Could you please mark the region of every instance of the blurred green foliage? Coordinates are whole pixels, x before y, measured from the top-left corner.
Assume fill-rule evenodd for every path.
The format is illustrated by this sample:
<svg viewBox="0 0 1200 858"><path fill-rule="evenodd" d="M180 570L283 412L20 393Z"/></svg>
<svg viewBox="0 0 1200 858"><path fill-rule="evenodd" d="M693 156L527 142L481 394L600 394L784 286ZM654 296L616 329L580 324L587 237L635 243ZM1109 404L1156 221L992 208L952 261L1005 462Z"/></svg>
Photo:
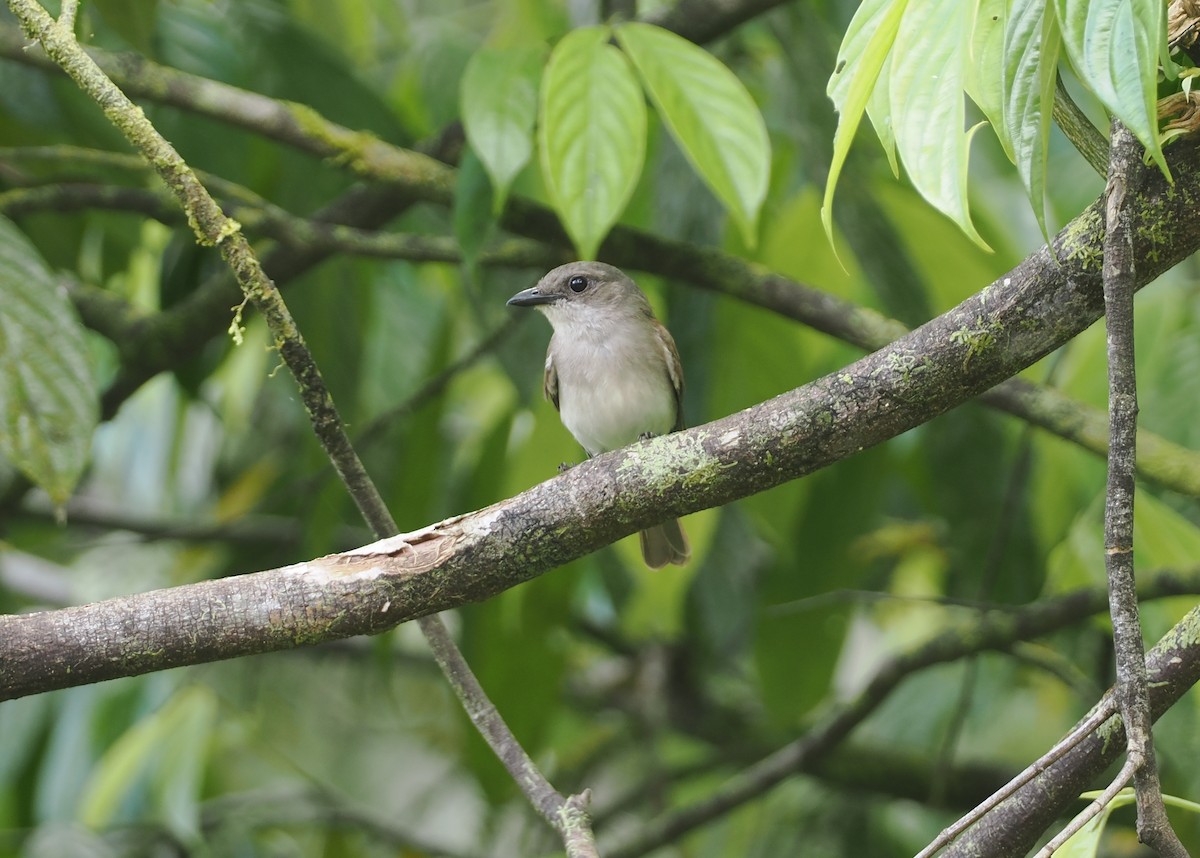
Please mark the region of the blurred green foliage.
<svg viewBox="0 0 1200 858"><path fill-rule="evenodd" d="M629 539L449 618L471 664L517 735L561 791L592 788L601 839L711 793L741 766L800 735L816 714L857 690L884 658L970 616L978 603L1019 604L1104 581L1101 533L1104 464L1089 453L971 404L816 475L687 519L696 555L690 567L648 574ZM559 847L469 726L411 627L377 638L106 683L0 704L0 855L384 856L554 854ZM139 389L94 435L90 465L63 527L36 493L6 492L0 611L34 610L278 566L369 540L318 445L259 319L248 317L242 346L220 334ZM483 214L411 205L387 229L460 237L469 265L334 256L286 284L284 293L354 436L391 414L360 451L403 530L494 502L543 480L582 455L539 392L548 325L519 321L477 357L476 348L510 320L503 300L544 272L479 264L472 232L491 229L488 195L459 193ZM753 251L652 113L645 167L622 223L723 248L849 300L897 314L881 270L915 287L904 306L943 312L1037 248L1040 229L997 142L975 142L971 209L990 255L893 177L882 152L853 150L843 173L837 225L860 239L834 256L821 230L820 195L831 154L833 112L797 45L833 55L856 3L834 1L777 8L707 46L753 93L771 136L773 172ZM995 655L925 671L902 684L846 744L853 773L796 777L656 855L911 855L981 793L946 791L970 767L1013 772L1052 744L1111 681L1108 628L1097 618L1044 639L1045 659ZM384 0L86 3L79 30L90 42L314 108L330 119L405 147L430 146L457 119L463 70L481 47L550 42L597 19L553 0L506 0L494 4ZM856 356L852 348L762 310L646 275L638 278L676 337L687 376L686 417L690 426L722 416L837 369ZM13 219L50 266L151 314L185 300L221 267L183 228L95 209L23 213ZM147 114L191 163L298 215L313 215L355 184L347 170L179 108L147 104ZM34 160L14 148L66 144L127 152L96 108L57 75L0 59L0 193L85 175L70 158ZM1194 408L1200 384L1200 293L1190 261L1137 299L1142 425L1178 442L1200 447ZM1142 487L1137 510L1138 569L1194 564L1200 549L1196 501ZM1103 330L1092 329L1027 374L1099 407L1105 403ZM1164 788L1178 796L1200 796L1195 692L1160 723ZM1051 137L1048 195L1051 218L1071 217L1103 184L1059 136ZM98 385L110 384L129 345L86 333ZM1192 602L1182 597L1145 606L1146 635L1155 640ZM512 194L547 199L533 160L513 181ZM911 760L920 778L896 780L877 764L891 754ZM85 172L93 181L139 187L140 178L105 167ZM1184 842L1200 849L1200 827L1182 819ZM878 246L900 249L882 262L861 250Z"/></svg>

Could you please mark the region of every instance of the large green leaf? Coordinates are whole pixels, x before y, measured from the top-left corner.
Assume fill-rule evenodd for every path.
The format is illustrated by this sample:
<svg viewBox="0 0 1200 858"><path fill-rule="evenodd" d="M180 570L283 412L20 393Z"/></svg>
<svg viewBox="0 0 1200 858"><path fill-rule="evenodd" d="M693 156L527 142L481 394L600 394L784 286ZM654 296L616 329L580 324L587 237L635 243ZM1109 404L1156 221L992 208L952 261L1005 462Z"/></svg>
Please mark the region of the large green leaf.
<svg viewBox="0 0 1200 858"><path fill-rule="evenodd" d="M519 46L508 48L482 48L473 55L464 72L460 90L463 124L469 144L485 167L494 189L493 204L496 214L502 209L513 180L530 159L533 151L533 138L538 106L538 90L544 57L542 47Z"/></svg>
<svg viewBox="0 0 1200 858"><path fill-rule="evenodd" d="M970 219L967 192L967 171L971 133L964 132L965 108L964 95L966 58L971 43L972 5L961 0L928 0L908 5L894 43L890 72L891 113L898 151L914 186L929 203L955 221L976 244L986 247Z"/></svg>
<svg viewBox="0 0 1200 858"><path fill-rule="evenodd" d="M627 23L616 29L617 39L634 64L659 114L695 169L731 213L749 247L755 246L756 221L767 191L771 161L770 144L765 124L753 99L739 79L729 69L704 49L662 28L640 23Z"/></svg>
<svg viewBox="0 0 1200 858"><path fill-rule="evenodd" d="M1008 156L1013 159L1010 142L1003 130L1004 101L1006 89L1003 76L1005 35L1008 3L1004 0L977 0L971 38L971 46L967 63L965 87L968 94L992 124Z"/></svg>
<svg viewBox="0 0 1200 858"><path fill-rule="evenodd" d="M827 93L833 101L839 117L833 145L833 152L822 205L822 221L827 235L832 239L832 206L834 190L860 122L879 80L881 71L894 43L908 0L864 0L853 18L840 47L836 64L827 86ZM889 146L889 140L884 139L885 148ZM876 123L884 121L881 115Z"/></svg>
<svg viewBox="0 0 1200 858"><path fill-rule="evenodd" d="M1045 191L1046 167L1060 37L1053 9L1043 0L1014 0L1004 35L1003 89L1005 94L1004 121L998 132L1006 150L1013 159L1044 235L1048 238L1045 216Z"/></svg>
<svg viewBox="0 0 1200 858"><path fill-rule="evenodd" d="M1061 28L1063 45L1081 81L1093 91L1108 110L1129 128L1165 172L1167 168L1158 133L1156 107L1157 67L1165 34L1164 3L1159 0L1055 0L1055 6Z"/></svg>
<svg viewBox="0 0 1200 858"><path fill-rule="evenodd" d="M541 167L553 204L582 259L594 258L600 243L626 206L641 173L646 147L646 109L643 94L625 56L609 43L610 31L607 27L587 27L570 32L554 48L542 80L539 137Z"/></svg>
<svg viewBox="0 0 1200 858"><path fill-rule="evenodd" d="M98 420L98 396L90 367L83 330L62 285L29 241L12 222L0 216L0 427L0 452L60 505L67 499L83 471L90 448L91 437Z"/></svg>
<svg viewBox="0 0 1200 858"><path fill-rule="evenodd" d="M877 82L867 103L867 114L884 150L893 174L898 179L900 175L889 95L889 85L891 61L891 54L889 53L879 71Z"/></svg>

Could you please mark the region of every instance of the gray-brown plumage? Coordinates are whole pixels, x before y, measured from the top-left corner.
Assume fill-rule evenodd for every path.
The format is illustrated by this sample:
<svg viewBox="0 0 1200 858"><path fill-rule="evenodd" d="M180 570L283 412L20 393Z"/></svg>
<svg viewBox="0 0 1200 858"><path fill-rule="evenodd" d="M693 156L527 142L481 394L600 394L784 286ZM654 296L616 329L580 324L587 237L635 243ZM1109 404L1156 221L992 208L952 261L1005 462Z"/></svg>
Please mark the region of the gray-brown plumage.
<svg viewBox="0 0 1200 858"><path fill-rule="evenodd" d="M647 436L664 434L683 428L682 411L683 376L677 349L669 332L657 321L646 297L630 278L613 266L597 262L573 262L550 271L536 286L514 295L507 304L540 309L554 327L545 363L544 393L559 411L563 423L591 457L619 448ZM687 539L677 520L672 519L640 533L643 557L650 568L685 563L691 555Z"/></svg>

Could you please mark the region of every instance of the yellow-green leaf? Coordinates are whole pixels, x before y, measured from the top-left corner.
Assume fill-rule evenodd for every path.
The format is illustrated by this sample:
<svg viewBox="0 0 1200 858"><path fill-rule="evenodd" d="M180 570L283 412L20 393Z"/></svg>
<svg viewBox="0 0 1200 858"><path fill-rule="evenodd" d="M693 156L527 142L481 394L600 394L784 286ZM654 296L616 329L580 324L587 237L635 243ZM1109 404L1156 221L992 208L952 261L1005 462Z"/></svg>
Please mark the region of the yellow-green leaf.
<svg viewBox="0 0 1200 858"><path fill-rule="evenodd" d="M640 176L645 156L647 118L644 97L626 57L609 43L610 31L608 27L587 27L570 32L553 50L541 84L539 143L542 172L554 206L582 259L594 259L599 246L625 207Z"/></svg>
<svg viewBox="0 0 1200 858"><path fill-rule="evenodd" d="M662 119L696 171L730 211L748 246L755 246L757 218L767 192L771 158L767 129L755 102L740 80L724 65L704 49L662 28L640 23L628 23L616 28L617 39L632 61Z"/></svg>

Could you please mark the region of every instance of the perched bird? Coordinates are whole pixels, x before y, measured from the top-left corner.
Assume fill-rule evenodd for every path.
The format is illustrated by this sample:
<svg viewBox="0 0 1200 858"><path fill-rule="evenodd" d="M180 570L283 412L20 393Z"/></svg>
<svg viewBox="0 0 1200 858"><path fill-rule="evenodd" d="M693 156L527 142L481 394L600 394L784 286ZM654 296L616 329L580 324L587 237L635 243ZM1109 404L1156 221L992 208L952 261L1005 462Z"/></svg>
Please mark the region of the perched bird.
<svg viewBox="0 0 1200 858"><path fill-rule="evenodd" d="M665 434L683 428L682 413L683 372L672 336L655 317L648 301L637 285L619 269L600 262L573 262L551 270L534 287L521 291L508 300L508 305L537 307L554 328L545 362L544 393L558 410L563 423L590 456L620 448L642 438ZM679 522L673 519L639 533L644 562L654 570L669 563L683 564L691 557L688 542Z"/></svg>

